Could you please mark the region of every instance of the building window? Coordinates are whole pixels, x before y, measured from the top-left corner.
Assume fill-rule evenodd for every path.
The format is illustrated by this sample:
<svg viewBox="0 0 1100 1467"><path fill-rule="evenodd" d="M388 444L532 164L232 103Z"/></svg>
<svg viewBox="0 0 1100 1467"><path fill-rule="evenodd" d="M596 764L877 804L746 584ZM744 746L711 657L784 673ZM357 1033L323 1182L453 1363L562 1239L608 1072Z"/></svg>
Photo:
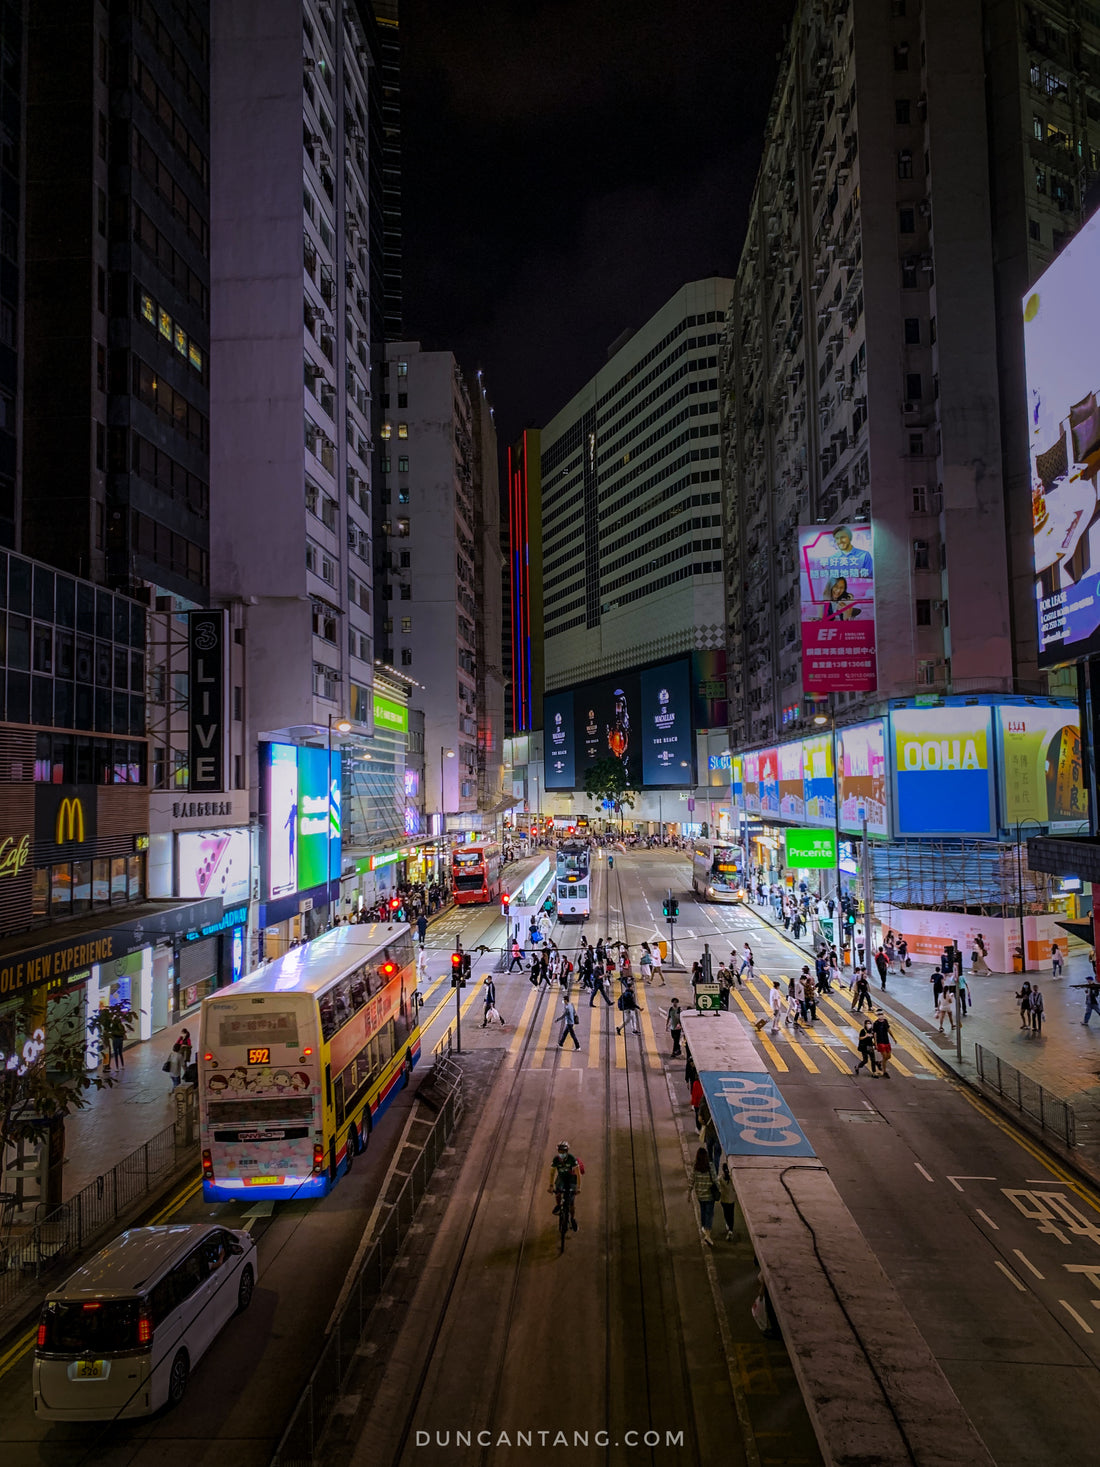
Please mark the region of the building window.
<svg viewBox="0 0 1100 1467"><path fill-rule="evenodd" d="M1029 219L1029 238L1033 241L1041 243L1041 227L1039 221L1034 219Z"/></svg>
<svg viewBox="0 0 1100 1467"><path fill-rule="evenodd" d="M407 361L398 361L396 375L399 377L406 377L408 372L408 365Z"/></svg>
<svg viewBox="0 0 1100 1467"><path fill-rule="evenodd" d="M895 116L896 124L902 126L909 125L911 120L911 105L909 99L900 99L895 99Z"/></svg>
<svg viewBox="0 0 1100 1467"><path fill-rule="evenodd" d="M930 319L930 344L935 344L937 340L937 324L936 317L933 315Z"/></svg>
<svg viewBox="0 0 1100 1467"><path fill-rule="evenodd" d="M913 234L915 231L915 211L911 208L906 207L899 210L899 232L902 234Z"/></svg>
<svg viewBox="0 0 1100 1467"><path fill-rule="evenodd" d="M405 583L400 586L400 599L407 601L411 600L411 587Z"/></svg>
<svg viewBox="0 0 1100 1467"><path fill-rule="evenodd" d="M904 340L906 345L920 345L920 323L919 318L905 318L904 323Z"/></svg>
<svg viewBox="0 0 1100 1467"><path fill-rule="evenodd" d="M401 473L407 473L409 470L409 457L406 455L400 455L398 458L398 471Z"/></svg>
<svg viewBox="0 0 1100 1467"><path fill-rule="evenodd" d="M409 435L407 422L402 422L398 424L398 435L399 439L407 439Z"/></svg>
<svg viewBox="0 0 1100 1467"><path fill-rule="evenodd" d="M403 616L401 619L401 631L406 634L411 633L412 627L412 620L411 616Z"/></svg>
<svg viewBox="0 0 1100 1467"><path fill-rule="evenodd" d="M1037 193L1042 194L1046 194L1046 175L1045 170L1041 167L1037 167L1035 173L1035 188Z"/></svg>
<svg viewBox="0 0 1100 1467"><path fill-rule="evenodd" d="M398 393L397 400L397 408L407 408L408 404L408 397L407 393Z"/></svg>
<svg viewBox="0 0 1100 1467"><path fill-rule="evenodd" d="M401 648L401 666L411 666L413 660L411 650L407 648Z"/></svg>
<svg viewBox="0 0 1100 1467"><path fill-rule="evenodd" d="M392 436L392 426L389 422L384 422L381 427L381 438L384 440L389 440Z"/></svg>
<svg viewBox="0 0 1100 1467"><path fill-rule="evenodd" d="M897 175L899 179L904 180L913 179L912 151L908 149L898 150L897 159Z"/></svg>
<svg viewBox="0 0 1100 1467"><path fill-rule="evenodd" d="M1045 133L1043 119L1037 115L1033 115L1033 132L1034 138L1040 141L1044 141Z"/></svg>
<svg viewBox="0 0 1100 1467"><path fill-rule="evenodd" d="M930 549L928 540L918 539L913 541L914 570L930 570Z"/></svg>
<svg viewBox="0 0 1100 1467"><path fill-rule="evenodd" d="M408 518L399 518L397 521L397 535L403 537L407 537L410 532L410 522Z"/></svg>
<svg viewBox="0 0 1100 1467"><path fill-rule="evenodd" d="M918 289L917 267L915 263L905 263L902 267L902 289Z"/></svg>
<svg viewBox="0 0 1100 1467"><path fill-rule="evenodd" d="M927 489L926 485L920 484L912 487L912 508L914 513L923 514L928 512L928 506Z"/></svg>
<svg viewBox="0 0 1100 1467"><path fill-rule="evenodd" d="M915 603L916 611L916 625L928 627L932 625L932 613L931 600L924 598L918 598Z"/></svg>
<svg viewBox="0 0 1100 1467"><path fill-rule="evenodd" d="M902 42L894 47L893 55L895 72L904 72L908 70L909 64L909 48L908 43Z"/></svg>
<svg viewBox="0 0 1100 1467"><path fill-rule="evenodd" d="M920 401L923 395L921 373L908 373L905 377L905 395L907 400L915 403Z"/></svg>
<svg viewBox="0 0 1100 1467"><path fill-rule="evenodd" d="M924 455L924 437L923 433L910 433L908 436L910 456L919 457Z"/></svg>
<svg viewBox="0 0 1100 1467"><path fill-rule="evenodd" d="M399 554L399 564L400 568L411 568L411 552L403 549Z"/></svg>

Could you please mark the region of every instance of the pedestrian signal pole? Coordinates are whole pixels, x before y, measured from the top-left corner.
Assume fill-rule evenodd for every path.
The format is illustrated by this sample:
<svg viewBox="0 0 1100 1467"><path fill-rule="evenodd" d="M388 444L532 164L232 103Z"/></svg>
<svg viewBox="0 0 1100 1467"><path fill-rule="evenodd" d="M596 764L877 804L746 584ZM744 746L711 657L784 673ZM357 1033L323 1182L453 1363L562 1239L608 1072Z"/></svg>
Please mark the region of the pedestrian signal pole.
<svg viewBox="0 0 1100 1467"><path fill-rule="evenodd" d="M465 974L468 970L469 959L467 955L462 953L460 935L456 934L456 944L451 956L452 966L452 985L455 991L456 1003L456 1052L461 1054L461 1000L462 992L465 982Z"/></svg>

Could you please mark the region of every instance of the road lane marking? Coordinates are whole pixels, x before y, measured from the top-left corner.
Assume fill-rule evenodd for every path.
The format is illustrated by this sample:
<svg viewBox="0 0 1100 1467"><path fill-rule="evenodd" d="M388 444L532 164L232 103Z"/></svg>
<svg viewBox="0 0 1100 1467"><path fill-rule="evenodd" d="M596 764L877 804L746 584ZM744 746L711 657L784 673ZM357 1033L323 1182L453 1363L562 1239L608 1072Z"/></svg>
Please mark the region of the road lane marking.
<svg viewBox="0 0 1100 1467"><path fill-rule="evenodd" d="M643 1040L643 1051L646 1055L649 1067L655 1069L662 1069L662 1061L659 1052L655 1029L650 1014L647 997L639 986L636 990Z"/></svg>
<svg viewBox="0 0 1100 1467"><path fill-rule="evenodd" d="M1026 1285L1000 1260L995 1260L995 1265L1004 1275L1020 1292L1028 1292Z"/></svg>
<svg viewBox="0 0 1100 1467"><path fill-rule="evenodd" d="M509 1068L514 1068L517 1061L517 1056L522 1044L524 1035L531 1020L535 1006L538 1000L539 989L531 984L531 990L526 1001L519 1021L516 1025L514 1034L509 1046L506 1062Z"/></svg>
<svg viewBox="0 0 1100 1467"><path fill-rule="evenodd" d="M1044 1275L1035 1267L1021 1250L1017 1249L1013 1249L1014 1253L1038 1280L1044 1280Z"/></svg>
<svg viewBox="0 0 1100 1467"><path fill-rule="evenodd" d="M930 1183L934 1181L934 1179L930 1173L919 1163L915 1163L916 1168Z"/></svg>
<svg viewBox="0 0 1100 1467"><path fill-rule="evenodd" d="M960 1193L964 1190L959 1183L966 1180L996 1180L996 1177L986 1176L969 1176L962 1174L947 1175L947 1179Z"/></svg>
<svg viewBox="0 0 1100 1467"><path fill-rule="evenodd" d="M202 1178L200 1177L185 1184L181 1191L167 1203L163 1209L150 1220L149 1226L157 1225L177 1211L198 1192L202 1185Z"/></svg>
<svg viewBox="0 0 1100 1467"><path fill-rule="evenodd" d="M976 1209L977 1215L981 1217L993 1230L999 1230L999 1226L981 1209Z"/></svg>
<svg viewBox="0 0 1100 1467"><path fill-rule="evenodd" d="M1063 1298L1058 1301L1067 1312L1079 1325L1084 1332L1090 1335L1094 1333L1093 1329L1081 1315Z"/></svg>
<svg viewBox="0 0 1100 1467"><path fill-rule="evenodd" d="M756 1032L756 1038L766 1052L778 1071L785 1073L789 1071L789 1067L779 1053L770 1036L762 1028ZM742 994L739 988L732 990L735 999L747 1018L755 1027L756 1015ZM770 1009L767 1014L770 1020Z"/></svg>
<svg viewBox="0 0 1100 1467"><path fill-rule="evenodd" d="M793 1037L793 1033L788 1033L787 1041L791 1049L809 1073L817 1074L821 1073L814 1061L806 1054L798 1041ZM746 983L746 987L750 989L763 1007L764 1001L753 983ZM761 974L761 981L767 981L767 975ZM770 1001L766 1007L770 1013ZM786 975L781 975L781 980L785 979Z"/></svg>
<svg viewBox="0 0 1100 1467"><path fill-rule="evenodd" d="M548 1001L544 1017L536 1043L535 1050L531 1062L533 1067L542 1067L547 1054L550 1032L556 1017L555 1008L551 990L547 995Z"/></svg>

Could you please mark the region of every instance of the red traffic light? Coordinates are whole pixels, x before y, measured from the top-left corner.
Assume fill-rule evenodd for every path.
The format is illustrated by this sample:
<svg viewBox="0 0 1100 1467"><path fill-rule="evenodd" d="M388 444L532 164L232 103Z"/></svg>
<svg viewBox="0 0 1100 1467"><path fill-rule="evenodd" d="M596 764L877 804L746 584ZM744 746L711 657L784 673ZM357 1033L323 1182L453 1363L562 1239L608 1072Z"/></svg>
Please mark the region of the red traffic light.
<svg viewBox="0 0 1100 1467"><path fill-rule="evenodd" d="M463 953L456 951L451 954L452 969L457 973L461 971L463 963Z"/></svg>
<svg viewBox="0 0 1100 1467"><path fill-rule="evenodd" d="M400 905L400 900L396 895L390 899L389 905L392 910L396 910Z"/></svg>
<svg viewBox="0 0 1100 1467"><path fill-rule="evenodd" d="M395 976L398 970L397 964L391 961L381 963L379 970L380 976L386 981Z"/></svg>
<svg viewBox="0 0 1100 1467"><path fill-rule="evenodd" d="M510 903L510 894L506 892L502 892L501 897L501 903L504 908L508 907Z"/></svg>

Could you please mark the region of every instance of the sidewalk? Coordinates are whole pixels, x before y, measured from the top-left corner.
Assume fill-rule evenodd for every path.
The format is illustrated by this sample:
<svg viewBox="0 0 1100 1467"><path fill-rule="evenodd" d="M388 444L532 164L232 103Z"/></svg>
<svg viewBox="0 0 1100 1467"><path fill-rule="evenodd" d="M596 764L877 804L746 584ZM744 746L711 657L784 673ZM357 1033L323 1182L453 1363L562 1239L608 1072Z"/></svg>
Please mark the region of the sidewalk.
<svg viewBox="0 0 1100 1467"><path fill-rule="evenodd" d="M979 1044L1072 1106L1076 1121L1077 1146L1068 1152L1051 1137L1050 1146L1100 1182L1100 1021L1083 1026L1084 992L1071 985L1084 983L1090 971L1086 952L1074 950L1070 953L1063 976L1055 978L1049 973L1018 975L965 975L972 1006L963 1021L962 1060L956 1058L956 1040L949 1026L941 1036L933 1013L931 964L914 962L904 973L889 973L884 994L872 965L869 975L873 1000L898 1017L923 1040L942 1063L994 1104L1000 1099L980 1084L976 1071L974 1045ZM1025 977L1042 990L1046 1017L1040 1037L1021 1029L1018 1006L1014 997ZM808 936L796 942L770 909L752 904L751 910L795 947L812 956L814 948Z"/></svg>

